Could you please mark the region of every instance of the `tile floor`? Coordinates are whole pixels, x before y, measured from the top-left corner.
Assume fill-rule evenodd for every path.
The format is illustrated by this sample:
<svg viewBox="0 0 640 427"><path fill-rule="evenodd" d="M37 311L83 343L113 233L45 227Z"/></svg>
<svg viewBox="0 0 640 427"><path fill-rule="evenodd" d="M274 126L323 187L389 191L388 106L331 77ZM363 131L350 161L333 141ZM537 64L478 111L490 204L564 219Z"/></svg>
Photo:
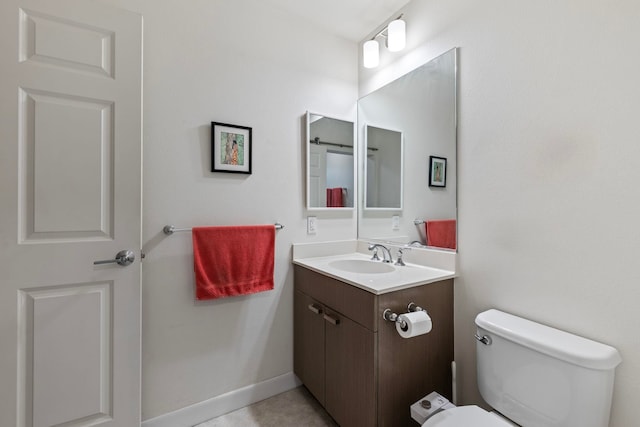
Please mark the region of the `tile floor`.
<svg viewBox="0 0 640 427"><path fill-rule="evenodd" d="M193 427L317 427L339 427L304 387L297 388L219 417Z"/></svg>

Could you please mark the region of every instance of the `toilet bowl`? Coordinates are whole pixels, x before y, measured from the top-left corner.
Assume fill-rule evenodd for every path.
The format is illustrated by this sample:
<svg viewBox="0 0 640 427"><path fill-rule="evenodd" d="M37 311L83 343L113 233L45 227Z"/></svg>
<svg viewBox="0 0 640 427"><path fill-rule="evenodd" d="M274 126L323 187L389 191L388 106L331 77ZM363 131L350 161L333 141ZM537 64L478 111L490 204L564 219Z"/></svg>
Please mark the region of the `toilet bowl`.
<svg viewBox="0 0 640 427"><path fill-rule="evenodd" d="M424 427L512 427L517 426L494 412L489 412L475 405L466 406L456 407L438 412L421 425Z"/></svg>

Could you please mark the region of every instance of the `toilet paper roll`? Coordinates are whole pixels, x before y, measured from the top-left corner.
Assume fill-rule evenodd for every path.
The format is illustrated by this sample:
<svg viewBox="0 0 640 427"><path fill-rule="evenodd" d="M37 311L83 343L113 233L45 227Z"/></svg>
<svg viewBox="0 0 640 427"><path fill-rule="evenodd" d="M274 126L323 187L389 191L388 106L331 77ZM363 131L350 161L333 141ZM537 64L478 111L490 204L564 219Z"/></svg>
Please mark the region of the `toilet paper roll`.
<svg viewBox="0 0 640 427"><path fill-rule="evenodd" d="M426 311L418 311L416 312L406 313L398 316L398 320L396 323L396 328L399 335L404 338L410 338L428 333L432 328L432 320ZM402 327L403 322L404 320L405 328Z"/></svg>

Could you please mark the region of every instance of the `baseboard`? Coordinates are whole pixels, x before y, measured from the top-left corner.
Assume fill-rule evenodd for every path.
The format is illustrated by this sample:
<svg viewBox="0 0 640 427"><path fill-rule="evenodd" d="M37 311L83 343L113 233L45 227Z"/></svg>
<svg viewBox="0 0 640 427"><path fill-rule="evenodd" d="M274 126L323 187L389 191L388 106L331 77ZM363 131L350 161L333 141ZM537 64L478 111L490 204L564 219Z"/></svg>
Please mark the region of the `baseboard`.
<svg viewBox="0 0 640 427"><path fill-rule="evenodd" d="M241 388L207 400L157 417L142 422L142 427L191 427L200 423L276 395L297 387L301 384L292 371L280 376Z"/></svg>

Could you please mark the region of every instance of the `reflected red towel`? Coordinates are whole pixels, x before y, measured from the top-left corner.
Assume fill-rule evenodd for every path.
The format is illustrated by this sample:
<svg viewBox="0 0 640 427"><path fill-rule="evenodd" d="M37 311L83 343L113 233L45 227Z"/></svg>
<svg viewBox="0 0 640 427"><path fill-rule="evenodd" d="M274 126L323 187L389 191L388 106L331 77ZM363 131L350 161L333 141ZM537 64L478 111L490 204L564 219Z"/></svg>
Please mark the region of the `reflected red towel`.
<svg viewBox="0 0 640 427"><path fill-rule="evenodd" d="M192 231L194 258L194 265L196 284L196 299L204 300L248 294L274 289L274 259L275 227L271 225L253 226L207 227L195 227Z"/></svg>
<svg viewBox="0 0 640 427"><path fill-rule="evenodd" d="M327 194L327 207L344 207L343 194L343 188L327 188L326 192Z"/></svg>
<svg viewBox="0 0 640 427"><path fill-rule="evenodd" d="M427 241L427 245L437 247L443 248L456 249L456 220L434 220L425 222Z"/></svg>

